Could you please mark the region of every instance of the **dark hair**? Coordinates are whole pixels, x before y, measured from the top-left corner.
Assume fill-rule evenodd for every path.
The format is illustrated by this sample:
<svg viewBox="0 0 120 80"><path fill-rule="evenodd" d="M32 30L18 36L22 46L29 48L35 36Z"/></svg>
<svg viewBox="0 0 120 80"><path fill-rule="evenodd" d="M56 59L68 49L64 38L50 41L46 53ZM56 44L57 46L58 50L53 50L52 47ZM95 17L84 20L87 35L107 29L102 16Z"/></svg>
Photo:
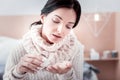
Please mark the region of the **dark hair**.
<svg viewBox="0 0 120 80"><path fill-rule="evenodd" d="M41 11L41 15L44 14L46 15L55 10L59 8L68 8L72 9L70 8L74 9L74 10L76 14L76 21L73 27L74 28L78 23L80 19L81 13L81 8L80 3L76 0L48 0L47 2ZM35 25L42 24L41 21L38 21L33 23L30 25Z"/></svg>

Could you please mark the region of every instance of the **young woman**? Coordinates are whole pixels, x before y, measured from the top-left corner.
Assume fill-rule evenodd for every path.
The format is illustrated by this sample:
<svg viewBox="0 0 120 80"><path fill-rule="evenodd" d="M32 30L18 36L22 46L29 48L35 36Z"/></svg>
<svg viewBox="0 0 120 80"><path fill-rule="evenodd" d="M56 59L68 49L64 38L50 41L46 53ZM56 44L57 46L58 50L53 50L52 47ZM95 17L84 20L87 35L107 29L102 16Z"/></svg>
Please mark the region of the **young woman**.
<svg viewBox="0 0 120 80"><path fill-rule="evenodd" d="M76 0L48 0L46 4L42 10L41 13L40 17L40 21L33 23L30 30L23 38L10 55L6 65L5 73L3 78L5 79L3 80L83 80L83 45L81 45L77 39L72 31L72 30L78 23L80 19L81 12L81 8L79 2Z"/></svg>

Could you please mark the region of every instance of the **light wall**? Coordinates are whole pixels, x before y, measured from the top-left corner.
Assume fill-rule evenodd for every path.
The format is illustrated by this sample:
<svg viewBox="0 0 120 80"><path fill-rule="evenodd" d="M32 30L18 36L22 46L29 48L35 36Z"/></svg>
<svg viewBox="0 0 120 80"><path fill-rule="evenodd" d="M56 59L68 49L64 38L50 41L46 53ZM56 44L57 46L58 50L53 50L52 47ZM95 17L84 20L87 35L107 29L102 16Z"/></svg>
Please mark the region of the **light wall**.
<svg viewBox="0 0 120 80"><path fill-rule="evenodd" d="M39 20L39 15L22 15L20 16L0 16L0 36L6 36L16 38L20 38L28 31L31 24L32 23Z"/></svg>
<svg viewBox="0 0 120 80"><path fill-rule="evenodd" d="M117 13L116 16L116 30L115 28L116 32L116 39L115 37L116 41L116 44L115 42L116 46L115 45L116 48L119 52L119 59L116 69L117 74L116 77L117 75L117 80L120 80L120 74L119 76L120 72L120 13Z"/></svg>
<svg viewBox="0 0 120 80"><path fill-rule="evenodd" d="M86 18L88 14L83 14L81 18L81 20L77 27L76 27L74 31L75 31L76 35L77 35L79 40L85 45L85 53L89 53L91 48L93 48L100 53L103 53L104 50L111 50L115 49L115 13L112 13L111 16L106 24L98 36L96 37L93 32L95 22L94 20L93 22L91 18L91 22L90 21L88 22L84 19ZM97 31L99 31L103 26L106 21L102 20L104 21L102 21L98 24L96 24L97 29L98 27ZM100 15L102 16L101 13ZM94 17L90 17L92 18Z"/></svg>

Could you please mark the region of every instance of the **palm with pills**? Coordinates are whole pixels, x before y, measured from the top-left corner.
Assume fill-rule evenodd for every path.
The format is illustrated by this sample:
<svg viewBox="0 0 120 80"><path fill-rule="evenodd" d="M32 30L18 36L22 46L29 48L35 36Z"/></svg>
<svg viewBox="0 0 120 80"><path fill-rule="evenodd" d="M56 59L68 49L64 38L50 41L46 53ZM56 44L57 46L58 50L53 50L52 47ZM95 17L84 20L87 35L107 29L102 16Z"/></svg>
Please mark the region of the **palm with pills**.
<svg viewBox="0 0 120 80"><path fill-rule="evenodd" d="M72 66L71 62L67 61L62 61L64 62L57 63L53 65L48 66L46 69L47 70L50 72L54 73L63 74L69 71L72 67Z"/></svg>

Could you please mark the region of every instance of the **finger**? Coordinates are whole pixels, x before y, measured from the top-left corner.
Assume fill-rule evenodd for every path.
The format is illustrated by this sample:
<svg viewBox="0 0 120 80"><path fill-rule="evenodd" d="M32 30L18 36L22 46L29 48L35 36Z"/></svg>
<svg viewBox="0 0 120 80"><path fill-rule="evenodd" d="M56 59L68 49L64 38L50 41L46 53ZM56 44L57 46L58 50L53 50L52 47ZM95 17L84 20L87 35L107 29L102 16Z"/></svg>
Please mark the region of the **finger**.
<svg viewBox="0 0 120 80"><path fill-rule="evenodd" d="M26 62L31 63L39 67L40 67L40 66L42 62L37 59L32 57L33 58L29 57L23 57L22 60Z"/></svg>
<svg viewBox="0 0 120 80"><path fill-rule="evenodd" d="M29 69L28 67L22 66L19 68L19 71L23 71L19 73L23 74L27 72L29 72L33 73L34 71Z"/></svg>
<svg viewBox="0 0 120 80"><path fill-rule="evenodd" d="M54 73L58 73L57 69L52 66L48 66L47 69L48 71Z"/></svg>
<svg viewBox="0 0 120 80"><path fill-rule="evenodd" d="M26 73L27 72L33 72L31 73L35 72L27 66L26 63L27 62L20 62L17 66L17 70L22 74Z"/></svg>
<svg viewBox="0 0 120 80"><path fill-rule="evenodd" d="M61 63L61 67L65 68L65 69L69 68L68 69L72 67L72 66L71 62L67 61L63 61L65 62Z"/></svg>
<svg viewBox="0 0 120 80"><path fill-rule="evenodd" d="M41 64L44 62L41 62L36 59L31 59L30 63L31 63L39 67L41 67Z"/></svg>
<svg viewBox="0 0 120 80"><path fill-rule="evenodd" d="M32 59L36 59L41 62L42 62L42 57L40 55L36 54L28 54L30 55L26 55L25 57L32 58Z"/></svg>
<svg viewBox="0 0 120 80"><path fill-rule="evenodd" d="M22 65L22 70L28 72L33 73L37 72L35 70L31 70L29 67L23 66Z"/></svg>
<svg viewBox="0 0 120 80"><path fill-rule="evenodd" d="M70 63L66 63L67 68L71 68L72 66L72 64Z"/></svg>
<svg viewBox="0 0 120 80"><path fill-rule="evenodd" d="M68 72L71 68L71 64L67 65L66 63L59 63L57 68L58 68L59 75L60 74L62 74Z"/></svg>
<svg viewBox="0 0 120 80"><path fill-rule="evenodd" d="M28 62L22 62L22 65L20 66L28 68L29 70L33 72L38 70L40 68L38 66Z"/></svg>
<svg viewBox="0 0 120 80"><path fill-rule="evenodd" d="M37 61L39 60L36 59L32 60L31 64L32 63L37 66L40 67L43 62Z"/></svg>

